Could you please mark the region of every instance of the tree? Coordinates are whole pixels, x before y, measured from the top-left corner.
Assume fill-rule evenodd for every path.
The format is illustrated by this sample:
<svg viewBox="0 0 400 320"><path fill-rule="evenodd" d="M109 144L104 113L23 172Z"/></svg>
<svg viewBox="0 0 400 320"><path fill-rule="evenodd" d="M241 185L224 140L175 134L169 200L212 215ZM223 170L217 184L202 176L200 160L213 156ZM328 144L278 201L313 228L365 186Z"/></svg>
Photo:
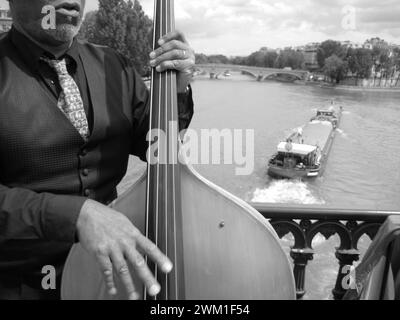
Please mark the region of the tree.
<svg viewBox="0 0 400 320"><path fill-rule="evenodd" d="M304 65L304 55L300 52L290 49L284 49L286 50L281 51L275 62L274 67L282 69L282 68L289 67L293 69L293 70L298 69L302 69Z"/></svg>
<svg viewBox="0 0 400 320"><path fill-rule="evenodd" d="M347 58L348 65L349 69L352 73L356 75L357 83L359 78L364 79L371 77L372 68L374 64L373 58L371 50L360 48L358 49L353 49L349 50Z"/></svg>
<svg viewBox="0 0 400 320"><path fill-rule="evenodd" d="M333 55L335 55L341 59L345 59L347 51L345 47L340 44L342 43L335 41L331 40L327 40L322 43L321 44L318 48L317 53L317 60L320 67L323 68L325 63L326 59L332 56Z"/></svg>
<svg viewBox="0 0 400 320"><path fill-rule="evenodd" d="M247 59L246 65L260 67L264 67L265 59L265 53L261 52L262 51L259 51L252 53Z"/></svg>
<svg viewBox="0 0 400 320"><path fill-rule="evenodd" d="M229 64L229 58L223 55L210 55L208 58L209 63L216 64Z"/></svg>
<svg viewBox="0 0 400 320"><path fill-rule="evenodd" d="M142 76L148 75L150 71L149 62L149 54L151 47L152 22L145 14L138 0L125 2L124 0L99 0L99 10L95 12L91 12L86 15L80 33L79 37L94 43L111 47L128 59Z"/></svg>
<svg viewBox="0 0 400 320"><path fill-rule="evenodd" d="M278 55L275 51L272 51L267 48L264 47L257 51L252 53L250 56L246 57L235 57L230 59L232 64L238 64L252 66L269 68L274 66L275 60L276 60Z"/></svg>
<svg viewBox="0 0 400 320"><path fill-rule="evenodd" d="M195 59L197 64L205 64L209 63L208 58L205 54L195 54Z"/></svg>
<svg viewBox="0 0 400 320"><path fill-rule="evenodd" d="M91 11L86 14L81 26L78 37L83 40L91 41L94 39L95 35L96 29L97 11Z"/></svg>
<svg viewBox="0 0 400 320"><path fill-rule="evenodd" d="M247 57L239 56L235 56L237 57L233 57L230 59L230 63L236 65L246 65L247 61Z"/></svg>
<svg viewBox="0 0 400 320"><path fill-rule="evenodd" d="M129 0L128 3L128 9L126 31L126 41L125 39L127 53L126 55L134 65L137 71L143 75L147 75L150 73L149 58L149 53L152 48L152 41L151 37L153 25L151 20L146 16L138 0L133 3Z"/></svg>
<svg viewBox="0 0 400 320"><path fill-rule="evenodd" d="M393 58L394 70L394 75L397 71L398 75L395 85L396 87L400 79L400 48L398 47L396 48L394 48L393 53L392 60Z"/></svg>
<svg viewBox="0 0 400 320"><path fill-rule="evenodd" d="M345 78L346 75L348 70L348 63L340 58L334 54L333 55L326 59L324 65L324 70L325 74L333 80L335 80L337 84L338 83Z"/></svg>
<svg viewBox="0 0 400 320"><path fill-rule="evenodd" d="M99 0L99 8L95 25L96 31L92 40L95 43L108 46L114 49L125 56L127 52L125 41L127 30L127 20L128 18L127 5L124 0Z"/></svg>

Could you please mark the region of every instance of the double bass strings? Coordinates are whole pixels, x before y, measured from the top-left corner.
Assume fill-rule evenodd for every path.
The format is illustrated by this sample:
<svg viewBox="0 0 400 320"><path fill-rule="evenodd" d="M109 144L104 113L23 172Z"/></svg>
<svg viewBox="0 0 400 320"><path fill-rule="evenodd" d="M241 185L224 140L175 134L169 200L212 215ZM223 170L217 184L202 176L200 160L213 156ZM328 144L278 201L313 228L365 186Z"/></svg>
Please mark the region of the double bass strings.
<svg viewBox="0 0 400 320"><path fill-rule="evenodd" d="M160 170L160 161L157 161L156 168L157 175L156 186L156 200L155 221L156 219L155 228L155 243L157 247L159 247L158 238L158 232L159 226L158 228L159 218L159 192ZM162 80L163 74L158 72L158 76L159 80L158 83L159 87L158 96L158 106L157 104L158 110L158 122L156 128L161 129L161 108L162 88L161 83L162 85ZM159 0L160 16L157 16L159 22L159 26L160 30L158 36L154 37L156 42L162 35L162 31L163 9L163 0ZM158 136L157 141L157 145L158 159L160 159L160 140ZM155 264L155 270L154 272L155 278L158 282L158 268ZM155 300L159 299L156 295Z"/></svg>
<svg viewBox="0 0 400 320"><path fill-rule="evenodd" d="M146 201L145 224L145 236L149 239L149 229L150 201L149 196L150 192L150 188L151 168L148 162L147 169L147 176L146 197ZM149 128L152 129L153 108L153 104L154 102L153 99L154 81L155 71L152 67L151 74L151 83L150 88L151 92L150 99L149 124ZM155 37L156 23L157 7L157 3L155 0L154 4L153 19L153 50L155 47ZM151 144L153 139L151 129L148 144L148 150L150 150ZM143 299L146 300L147 298L147 289L144 285L143 292ZM145 257L146 264L148 264L148 256Z"/></svg>
<svg viewBox="0 0 400 320"><path fill-rule="evenodd" d="M164 164L165 176L165 184L164 189L165 187L164 193L165 197L164 204L164 209L165 217L164 215L165 249L165 255L168 256L168 164ZM165 82L165 87L164 85L165 93L164 91L165 105L164 115L165 133L168 128L168 103L169 99L168 94L169 90L168 85L169 71L166 71L164 78ZM163 291L165 295L165 300L168 300L168 274L163 275L164 281L164 286ZM166 14L162 15L162 19L165 18L162 24L165 24L165 28L163 31L162 35L166 34L168 30L167 12L168 2L167 5L164 9ZM166 143L166 147L165 154L168 160L169 144L168 138L164 143Z"/></svg>
<svg viewBox="0 0 400 320"><path fill-rule="evenodd" d="M175 168L172 164L172 168L173 174L172 173L173 197L173 223L174 231L173 229L174 245L174 261L176 264L177 258L177 250L176 227L176 206L175 173ZM175 29L174 24L174 3L172 0L170 3L170 29L171 31ZM175 278L174 276L175 286L175 296L177 300L179 296L178 293L178 275L177 273L178 271L176 267L174 269ZM173 123L179 123L178 119L174 118L177 116L177 110L171 108L171 116ZM177 156L178 158L177 150L172 149L173 163L174 164L177 163ZM171 95L171 107L175 106L174 100L175 96ZM177 138L174 134L174 138L172 142L173 146L178 143ZM171 72L170 74L171 78L170 82L173 87L173 77Z"/></svg>
<svg viewBox="0 0 400 320"><path fill-rule="evenodd" d="M156 142L158 161L154 164L148 163L148 175L146 213L146 234L168 257L170 254L175 266L172 273L168 275L162 274L156 264L148 261L157 281L163 286L160 294L153 299L176 299L185 292L179 286L179 275L183 274L183 270L179 270L177 240L177 210L180 210L180 201L177 197L180 190L180 168L177 164L179 146L178 135L179 120L177 106L176 78L174 71L158 72L152 67L150 119L150 127L149 148ZM173 0L155 0L154 14L153 49L157 48L159 38L174 30L174 5ZM169 139L163 140L154 136L154 132L164 132ZM168 160L166 164L160 161L164 156ZM147 292L145 288L143 297L147 299ZM179 252L182 253L183 248L179 246ZM169 122L175 125L170 127Z"/></svg>

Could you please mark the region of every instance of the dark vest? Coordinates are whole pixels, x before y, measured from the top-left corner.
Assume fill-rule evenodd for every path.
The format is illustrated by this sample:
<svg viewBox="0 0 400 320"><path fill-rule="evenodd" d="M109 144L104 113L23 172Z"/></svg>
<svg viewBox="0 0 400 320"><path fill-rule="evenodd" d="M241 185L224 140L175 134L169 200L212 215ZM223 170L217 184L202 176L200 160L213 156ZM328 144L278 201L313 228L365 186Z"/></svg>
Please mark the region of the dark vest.
<svg viewBox="0 0 400 320"><path fill-rule="evenodd" d="M139 86L142 100L146 100L148 96L144 85L137 74L128 68L125 60L110 49L85 43L79 43L80 54L88 82L89 92L93 107L93 129L87 144L58 107L56 98L42 87L28 66L25 66L8 36L2 36L0 42L0 183L10 188L24 188L40 193L47 192L55 194L84 196L107 204L116 198L116 187L125 174L130 153L140 150L137 139L133 139L135 124L133 113L136 105L146 104L135 96L134 92ZM17 240L0 245L0 273L5 270L18 271L19 268L36 270L45 263L52 264L54 259L61 261L65 259L71 244L52 243L41 240ZM30 254L32 259L29 267Z"/></svg>
<svg viewBox="0 0 400 320"><path fill-rule="evenodd" d="M86 44L79 46L88 82L91 100L93 105L94 123L92 133L88 143L84 143L83 139L58 107L56 98L39 83L28 67L20 69L22 62L14 63L19 57L10 41L2 41L0 48L0 183L9 187L25 188L38 192L48 192L57 194L85 196L106 203L115 198L115 188L126 172L128 158L131 150L132 130L131 116L128 111L131 107L131 101L124 101L125 93L128 89L121 62L111 50Z"/></svg>

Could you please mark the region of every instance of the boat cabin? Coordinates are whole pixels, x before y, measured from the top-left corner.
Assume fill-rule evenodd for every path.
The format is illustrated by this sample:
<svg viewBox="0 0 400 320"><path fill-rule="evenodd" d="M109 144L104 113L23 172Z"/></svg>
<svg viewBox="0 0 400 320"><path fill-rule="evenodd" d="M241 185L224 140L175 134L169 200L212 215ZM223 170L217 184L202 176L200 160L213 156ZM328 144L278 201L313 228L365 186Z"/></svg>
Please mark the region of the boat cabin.
<svg viewBox="0 0 400 320"><path fill-rule="evenodd" d="M294 143L288 142L281 142L278 146L278 154L272 159L271 164L273 164L286 169L294 169L292 168L303 169L317 166L317 158L318 148L315 146Z"/></svg>
<svg viewBox="0 0 400 320"><path fill-rule="evenodd" d="M338 124L338 119L336 114L335 111L329 110L318 110L316 116L311 119L311 121L327 121L331 122L334 128L336 128Z"/></svg>
<svg viewBox="0 0 400 320"><path fill-rule="evenodd" d="M317 112L317 116L335 117L333 116L335 116L333 111L326 111L320 110Z"/></svg>

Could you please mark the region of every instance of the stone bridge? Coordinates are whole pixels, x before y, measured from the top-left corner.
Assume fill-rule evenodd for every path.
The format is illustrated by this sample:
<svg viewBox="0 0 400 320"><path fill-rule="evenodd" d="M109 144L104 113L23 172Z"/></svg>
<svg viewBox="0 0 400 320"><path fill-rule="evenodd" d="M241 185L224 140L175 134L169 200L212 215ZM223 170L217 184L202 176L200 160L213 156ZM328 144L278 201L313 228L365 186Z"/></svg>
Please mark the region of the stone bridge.
<svg viewBox="0 0 400 320"><path fill-rule="evenodd" d="M221 64L196 64L195 69L197 71L204 74L206 73L209 74L211 79L216 79L220 76L227 72L237 71L250 76L260 81L264 81L271 76L276 75L288 75L292 76L298 80L304 80L308 74L308 71L300 70L279 69L273 68L266 68L246 66L237 65Z"/></svg>

